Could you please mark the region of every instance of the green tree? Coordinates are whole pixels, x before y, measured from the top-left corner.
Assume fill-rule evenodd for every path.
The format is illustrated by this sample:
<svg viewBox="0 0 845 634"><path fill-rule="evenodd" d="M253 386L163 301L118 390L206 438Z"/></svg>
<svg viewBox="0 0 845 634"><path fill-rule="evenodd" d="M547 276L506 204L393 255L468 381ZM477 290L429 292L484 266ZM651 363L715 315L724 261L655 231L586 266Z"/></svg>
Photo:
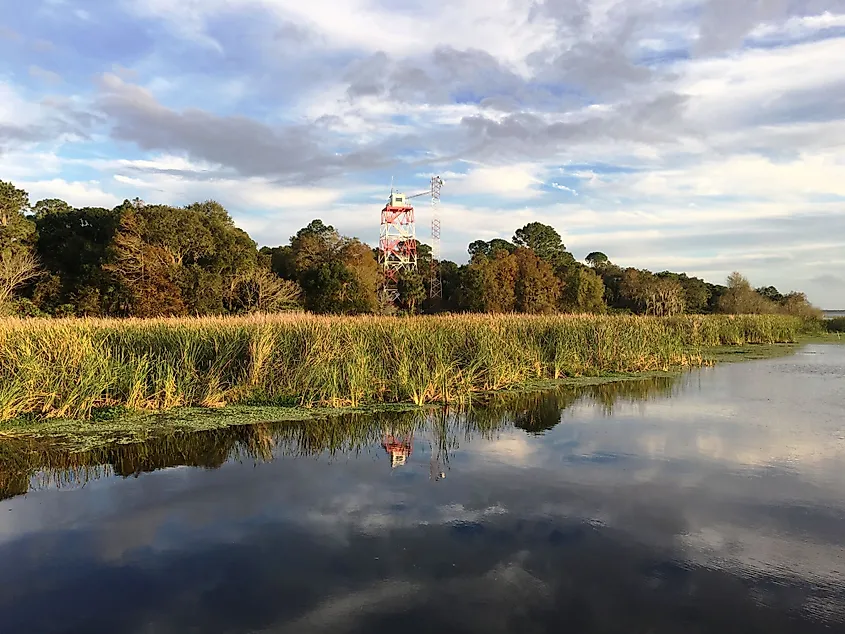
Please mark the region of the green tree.
<svg viewBox="0 0 845 634"><path fill-rule="evenodd" d="M489 254L489 246L487 241L481 240L475 240L469 244L468 248L468 252L471 258L478 256L482 256L487 257Z"/></svg>
<svg viewBox="0 0 845 634"><path fill-rule="evenodd" d="M495 238L489 241L477 240L469 245L468 251L471 257L481 256L490 257L494 257L497 251L503 251L509 254L515 252L516 246L506 240L499 238Z"/></svg>
<svg viewBox="0 0 845 634"><path fill-rule="evenodd" d="M112 312L111 304L118 301L115 295L117 289L113 278L102 269L108 260L110 247L120 224L121 207L114 210L95 208L75 209L63 201L53 199L39 202L35 205L37 234L36 252L47 273L33 291L33 300L43 310L51 312L68 303L84 303L84 307L78 314L97 315Z"/></svg>
<svg viewBox="0 0 845 634"><path fill-rule="evenodd" d="M224 208L214 201L205 201L180 208L163 205L133 205L127 202L121 208L121 215L131 214L138 238L161 262L158 272L163 274L165 264L167 269L166 278L179 289L178 298L185 311L191 314L218 314L226 311L225 296L234 278L255 269L259 263L259 255L254 241L243 231L237 228Z"/></svg>
<svg viewBox="0 0 845 634"><path fill-rule="evenodd" d="M755 291L747 279L737 271L727 277L727 289L719 300L719 308L720 312L732 314L754 314L773 313L777 311L776 304Z"/></svg>
<svg viewBox="0 0 845 634"><path fill-rule="evenodd" d="M610 263L609 259L607 255L601 252L596 251L592 252L586 256L585 260L591 267L599 269L604 267Z"/></svg>
<svg viewBox="0 0 845 634"><path fill-rule="evenodd" d="M605 286L601 278L592 270L580 266L572 267L565 281L561 307L567 312L580 313L603 313L607 309L604 300Z"/></svg>
<svg viewBox="0 0 845 634"><path fill-rule="evenodd" d="M680 282L683 287L686 312L698 314L708 312L708 306L711 296L711 290L708 284L702 279L695 277L687 277L684 273L680 277Z"/></svg>
<svg viewBox="0 0 845 634"><path fill-rule="evenodd" d="M617 309L630 309L628 302L622 291L622 284L625 271L620 267L613 264L609 264L595 271L600 275L604 285L604 298L607 306Z"/></svg>
<svg viewBox="0 0 845 634"><path fill-rule="evenodd" d="M622 273L619 289L620 299L618 303L618 307L624 307L638 313L644 313L646 310L646 305L645 298L647 285L651 275L648 271L641 271L632 267L628 267Z"/></svg>
<svg viewBox="0 0 845 634"><path fill-rule="evenodd" d="M124 299L120 308L123 313L140 317L150 317L186 314L186 309L179 288L174 281L176 265L172 262L172 253L163 247L149 244L144 239L142 224L137 216L143 209L137 211L127 210L123 212L120 227L111 246L110 263L104 266L122 286Z"/></svg>
<svg viewBox="0 0 845 634"><path fill-rule="evenodd" d="M756 292L765 298L775 303L782 303L786 297L779 292L777 288L773 286L768 286L766 287L757 288Z"/></svg>
<svg viewBox="0 0 845 634"><path fill-rule="evenodd" d="M64 201L59 199L44 199L39 201L34 205L33 210L36 220L46 215L61 214L65 214L71 212L73 209L71 205Z"/></svg>
<svg viewBox="0 0 845 634"><path fill-rule="evenodd" d="M23 249L27 250L31 249L35 236L35 227L33 222L26 217L25 213L29 206L29 197L27 192L16 187L11 183L0 180L0 251Z"/></svg>
<svg viewBox="0 0 845 634"><path fill-rule="evenodd" d="M346 307L343 312L364 313L372 313L378 311L378 288L383 276L370 247L355 238L345 238L342 242L340 253L341 261L353 278L354 283L343 290L342 303Z"/></svg>
<svg viewBox="0 0 845 634"><path fill-rule="evenodd" d="M299 305L301 290L296 282L280 278L267 268L259 267L238 273L230 279L226 295L226 300L231 312L240 313L271 313L296 309Z"/></svg>
<svg viewBox="0 0 845 634"><path fill-rule="evenodd" d="M670 277L662 277L655 275L648 271L629 268L623 273L622 294L632 308L638 312L658 316L669 316L683 313L685 309L684 289L678 280Z"/></svg>
<svg viewBox="0 0 845 634"><path fill-rule="evenodd" d="M296 266L293 255L293 248L289 245L274 247L262 247L260 253L265 256L269 257L269 264L272 271L281 278L291 280L295 280L297 275Z"/></svg>
<svg viewBox="0 0 845 634"><path fill-rule="evenodd" d="M399 303L401 307L413 313L426 298L427 295L422 276L416 271L408 270L402 270L399 274L398 281Z"/></svg>
<svg viewBox="0 0 845 634"><path fill-rule="evenodd" d="M221 225L232 228L235 226L233 221L227 210L219 202L212 200L192 203L185 208L191 212L196 212L209 220L212 225Z"/></svg>
<svg viewBox="0 0 845 634"><path fill-rule="evenodd" d="M565 284L566 279L577 264L572 254L567 251L558 232L553 227L537 222L528 224L516 231L513 240L514 244L532 250L536 255L550 264L553 268L561 286Z"/></svg>
<svg viewBox="0 0 845 634"><path fill-rule="evenodd" d="M16 217L23 216L29 205L29 197L27 192L14 186L11 182L7 182L0 180L0 227L8 227Z"/></svg>
<svg viewBox="0 0 845 634"><path fill-rule="evenodd" d="M516 307L516 281L519 273L517 260L514 256L500 249L493 258L481 255L475 257L466 269L462 289L462 303L466 309L476 312L501 313L513 312Z"/></svg>
<svg viewBox="0 0 845 634"><path fill-rule="evenodd" d="M515 307L517 311L528 313L555 313L560 295L560 282L550 264L537 256L531 249L519 248L509 257L515 259L517 266L517 274L514 285Z"/></svg>
<svg viewBox="0 0 845 634"><path fill-rule="evenodd" d="M24 250L9 250L0 251L0 308L7 306L13 298L15 292L39 276L41 271L38 261L31 252Z"/></svg>
<svg viewBox="0 0 845 634"><path fill-rule="evenodd" d="M723 285L707 283L707 286L709 294L709 298L707 304L706 313L716 313L720 311L719 307L723 296L727 291L727 287Z"/></svg>
<svg viewBox="0 0 845 634"><path fill-rule="evenodd" d="M466 267L461 267L454 262L447 260L441 260L439 264L441 277L443 298L442 307L447 310L456 310L460 308L461 304L461 298L460 300L463 271Z"/></svg>
<svg viewBox="0 0 845 634"><path fill-rule="evenodd" d="M296 235L291 238L291 242L292 244L298 239L308 236L313 236L328 240L335 239L339 237L338 233L333 226L324 224L322 220L318 219L313 220L305 227L299 230Z"/></svg>
<svg viewBox="0 0 845 634"><path fill-rule="evenodd" d="M344 285L353 283L351 275L339 260L327 260L324 262L316 263L300 271L299 278L299 283L303 290L305 308L310 311L320 313L337 313L344 312L344 307L339 303L338 298Z"/></svg>
<svg viewBox="0 0 845 634"><path fill-rule="evenodd" d="M515 245L531 249L541 258L550 262L556 261L565 254L566 250L560 235L553 227L537 222L532 222L517 230L512 238Z"/></svg>
<svg viewBox="0 0 845 634"><path fill-rule="evenodd" d="M494 257L498 251L503 251L509 254L513 253L517 249L515 245L508 241L500 238L494 238L487 243L488 247L488 256Z"/></svg>
<svg viewBox="0 0 845 634"><path fill-rule="evenodd" d="M426 276L430 270L431 263L433 258L431 246L416 240L416 247L418 266L418 271L425 272Z"/></svg>
<svg viewBox="0 0 845 634"><path fill-rule="evenodd" d="M819 309L811 304L806 295L801 292L790 292L782 297L780 304L780 311L786 314L798 317L806 321L815 321L823 319L823 312Z"/></svg>
<svg viewBox="0 0 845 634"><path fill-rule="evenodd" d="M707 284L704 280L694 277L690 277L683 273L677 273L665 271L656 274L656 278L672 280L680 284L683 290L685 312L694 313L702 313L707 312L707 308L711 292Z"/></svg>
<svg viewBox="0 0 845 634"><path fill-rule="evenodd" d="M434 262L432 249L430 245L418 241L416 242L417 254L417 268L418 274L423 285L423 298L420 302L420 308L424 302L430 307L434 306L428 299L430 295L431 277L436 266L439 269L440 264Z"/></svg>
<svg viewBox="0 0 845 634"><path fill-rule="evenodd" d="M303 291L305 308L314 312L349 313L368 313L377 311L379 307L377 292L381 274L373 249L353 238L342 238L333 228L316 219L292 238L289 253L285 253L286 262L291 263L297 279Z"/></svg>

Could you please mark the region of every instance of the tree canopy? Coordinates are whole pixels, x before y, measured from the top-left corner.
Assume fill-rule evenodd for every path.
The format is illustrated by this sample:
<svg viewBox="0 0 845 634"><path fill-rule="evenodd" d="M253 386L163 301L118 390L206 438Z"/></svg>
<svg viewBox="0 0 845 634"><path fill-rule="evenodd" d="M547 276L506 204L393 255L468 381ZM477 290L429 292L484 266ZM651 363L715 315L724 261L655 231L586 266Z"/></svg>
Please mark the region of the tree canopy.
<svg viewBox="0 0 845 634"><path fill-rule="evenodd" d="M596 251L590 253L586 256L585 261L590 265L596 268L609 264L609 259L607 255L602 252Z"/></svg>
<svg viewBox="0 0 845 634"><path fill-rule="evenodd" d="M398 278L399 296L397 306L387 306L378 296L383 275L378 263L378 251L316 218L292 235L287 244L259 247L248 234L236 226L228 211L215 200L198 201L183 207L147 204L137 198L110 209L91 207L77 208L59 199L42 199L31 206L28 194L11 183L0 181L0 311L28 315L98 315L121 316L200 315L291 310L353 314L387 311L460 311L537 313L617 311L669 316L683 312L784 312L814 319L819 313L801 292L782 293L772 285L754 289L745 277L735 272L723 286L681 273L618 267L601 251L592 251L581 264L567 250L557 229L535 221L516 230L511 242L501 237L473 241L468 245L469 261L465 265L445 260L433 263L430 246L417 241L418 270L403 271ZM443 299L429 299L432 266L439 267Z"/></svg>

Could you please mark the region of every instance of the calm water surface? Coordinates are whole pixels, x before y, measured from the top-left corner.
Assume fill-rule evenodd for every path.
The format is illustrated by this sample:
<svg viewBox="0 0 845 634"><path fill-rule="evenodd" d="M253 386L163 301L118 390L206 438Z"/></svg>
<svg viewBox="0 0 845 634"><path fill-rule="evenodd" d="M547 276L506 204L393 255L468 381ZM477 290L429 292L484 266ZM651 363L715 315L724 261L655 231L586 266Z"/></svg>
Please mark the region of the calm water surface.
<svg viewBox="0 0 845 634"><path fill-rule="evenodd" d="M304 632L767 632L845 632L845 346L811 346L789 358L708 368L677 380L648 381L500 401L469 413L434 413L336 419L322 426L267 425L178 438L77 456L32 449L25 459L0 471L0 632Z"/></svg>

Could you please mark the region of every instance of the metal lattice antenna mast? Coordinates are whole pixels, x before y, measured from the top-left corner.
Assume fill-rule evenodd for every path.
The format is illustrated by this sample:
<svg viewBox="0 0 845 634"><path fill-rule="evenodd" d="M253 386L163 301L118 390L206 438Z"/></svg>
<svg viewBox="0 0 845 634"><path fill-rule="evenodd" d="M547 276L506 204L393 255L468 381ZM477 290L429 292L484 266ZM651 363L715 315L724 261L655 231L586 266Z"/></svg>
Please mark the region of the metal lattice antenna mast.
<svg viewBox="0 0 845 634"><path fill-rule="evenodd" d="M445 182L438 176L431 177L431 204L432 210L431 233L431 247L432 251L431 255L432 259L430 273L430 296L432 299L437 298L442 298L442 280L440 267L441 249L441 228L440 209L439 209L441 189Z"/></svg>

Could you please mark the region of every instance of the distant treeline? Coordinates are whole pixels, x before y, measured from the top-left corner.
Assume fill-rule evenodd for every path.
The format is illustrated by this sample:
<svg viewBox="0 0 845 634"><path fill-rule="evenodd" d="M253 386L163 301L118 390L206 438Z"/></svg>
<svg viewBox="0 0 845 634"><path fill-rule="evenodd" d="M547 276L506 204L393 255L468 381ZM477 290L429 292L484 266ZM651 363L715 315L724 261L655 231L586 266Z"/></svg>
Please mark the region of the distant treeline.
<svg viewBox="0 0 845 634"><path fill-rule="evenodd" d="M247 233L237 228L226 210L213 200L184 206L148 205L137 199L111 209L89 207L77 209L58 199L43 200L31 205L26 192L0 180L0 312L25 316L178 316L275 312L303 309L318 313L391 313L398 308L380 304L378 252L358 239L343 236L317 219L296 233L287 245L259 248ZM618 267L602 252L592 252L582 264L569 253L554 227L532 222L517 231L511 240L475 241L469 245L470 262L462 265L447 260L439 263L443 286L443 299L429 300L430 247L418 243L420 272L404 272L399 281L399 309L406 312L589 313L620 312L666 316L687 313L785 313L815 319L821 316L801 292L781 293L773 287L755 289L737 272L722 286L683 274Z"/></svg>

